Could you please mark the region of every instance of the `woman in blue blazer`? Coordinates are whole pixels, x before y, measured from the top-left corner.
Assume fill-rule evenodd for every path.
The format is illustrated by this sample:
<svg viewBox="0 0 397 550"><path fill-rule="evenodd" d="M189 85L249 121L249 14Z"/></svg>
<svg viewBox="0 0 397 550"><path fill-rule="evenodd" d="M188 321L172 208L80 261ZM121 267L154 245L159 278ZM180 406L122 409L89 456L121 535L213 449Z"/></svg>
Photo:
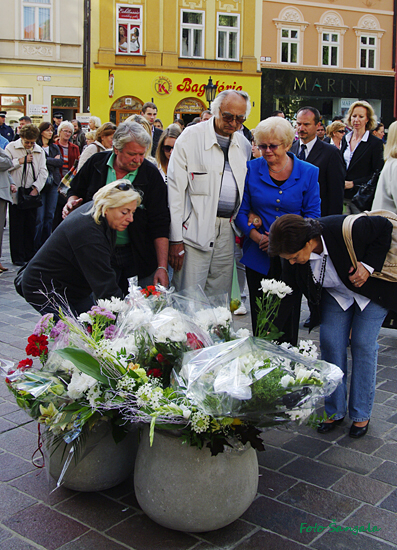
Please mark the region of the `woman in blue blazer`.
<svg viewBox="0 0 397 550"><path fill-rule="evenodd" d="M242 203L235 223L244 234L243 255L242 262L246 267L247 282L249 286L252 326L255 335L257 319L256 298L260 296L260 281L268 276L270 265L270 259L267 253L268 241L268 232L272 223L281 216L288 213L298 214L304 217L316 218L320 217L319 169L288 152L295 136L294 130L288 121L279 117L271 117L259 123L255 131L255 141L262 153L262 157L249 161ZM248 217L251 210L262 219L262 225L258 230L248 223Z"/></svg>

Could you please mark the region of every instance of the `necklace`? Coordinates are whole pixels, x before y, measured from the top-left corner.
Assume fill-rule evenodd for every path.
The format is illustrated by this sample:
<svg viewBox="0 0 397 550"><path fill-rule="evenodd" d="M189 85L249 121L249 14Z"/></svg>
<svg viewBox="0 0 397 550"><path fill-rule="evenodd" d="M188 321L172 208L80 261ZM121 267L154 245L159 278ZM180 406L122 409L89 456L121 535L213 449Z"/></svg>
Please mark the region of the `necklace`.
<svg viewBox="0 0 397 550"><path fill-rule="evenodd" d="M320 302L325 273L327 259L328 255L324 254L320 271L319 279L317 280L315 279L311 266L309 259L308 282L309 301L318 306ZM311 293L311 289L314 283L314 291L315 292ZM312 296L309 295L312 294Z"/></svg>
<svg viewBox="0 0 397 550"><path fill-rule="evenodd" d="M268 166L269 170L273 172L274 173L279 173L285 169L288 163L289 159L289 157L287 157L287 160L285 164L282 168L282 169L277 171L272 169L268 164Z"/></svg>

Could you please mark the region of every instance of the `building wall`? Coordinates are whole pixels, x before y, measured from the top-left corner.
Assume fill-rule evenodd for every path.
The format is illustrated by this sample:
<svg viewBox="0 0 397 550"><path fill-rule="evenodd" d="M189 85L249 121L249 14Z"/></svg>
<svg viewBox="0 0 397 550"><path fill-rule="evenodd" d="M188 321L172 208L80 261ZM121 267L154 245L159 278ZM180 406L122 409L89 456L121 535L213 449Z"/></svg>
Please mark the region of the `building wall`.
<svg viewBox="0 0 397 550"><path fill-rule="evenodd" d="M158 114L166 126L173 121L176 106L184 99L199 100L200 109L207 108L207 103L201 87L207 83L210 75L214 83L218 82L220 92L226 86L243 89L250 94L253 107L248 125L255 125L260 119L260 80L261 76L259 62L261 47L261 23L262 0L179 0L142 0L122 2L100 0L92 3L92 59L90 112L104 120L109 120L112 105L118 99L128 95L143 102L154 101L158 108ZM118 49L117 4L142 9L141 48L139 55L119 54ZM203 57L181 57L181 10L203 11L205 22L204 28ZM216 58L217 12L240 16L238 60L220 60ZM109 97L109 70L114 77L113 97Z"/></svg>
<svg viewBox="0 0 397 550"><path fill-rule="evenodd" d="M25 114L39 113L39 106L43 106L39 115L32 117L36 123L46 120L52 120L51 100L53 96L64 96L73 97L81 101L82 93L83 27L83 0L49 0L49 3L37 4L40 8L50 8L50 34L44 39L38 35L25 38L23 8L35 5L21 0L0 0L0 8L2 15L2 31L0 41L0 94L26 96L26 104L20 107ZM13 109L12 106L3 105L8 114L7 121L15 124L21 110Z"/></svg>

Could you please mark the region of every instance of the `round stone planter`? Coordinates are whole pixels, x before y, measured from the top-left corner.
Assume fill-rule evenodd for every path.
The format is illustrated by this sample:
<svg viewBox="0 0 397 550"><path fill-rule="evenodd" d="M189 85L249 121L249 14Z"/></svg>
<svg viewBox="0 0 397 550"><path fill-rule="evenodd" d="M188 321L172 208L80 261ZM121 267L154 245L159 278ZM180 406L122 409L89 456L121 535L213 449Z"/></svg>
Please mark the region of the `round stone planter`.
<svg viewBox="0 0 397 550"><path fill-rule="evenodd" d="M134 480L136 497L143 511L153 520L163 526L176 530L194 532L203 532L218 529L231 523L240 517L251 504L257 493L258 481L258 465L256 452L250 446L244 451L227 450L212 458L209 448L198 449L181 443L180 439L160 430L155 432L153 446L150 447L148 426L144 428L139 447L135 465Z"/></svg>
<svg viewBox="0 0 397 550"><path fill-rule="evenodd" d="M79 451L79 459L77 463L73 457L62 479L62 486L76 491L89 492L95 492L105 490L115 486L124 481L133 472L138 444L138 431L134 429L126 435L123 440L116 444L113 438L110 423L104 421L98 423L92 428ZM50 475L58 482L67 456L72 445L61 443L54 452L53 447L46 451L46 462L49 468Z"/></svg>

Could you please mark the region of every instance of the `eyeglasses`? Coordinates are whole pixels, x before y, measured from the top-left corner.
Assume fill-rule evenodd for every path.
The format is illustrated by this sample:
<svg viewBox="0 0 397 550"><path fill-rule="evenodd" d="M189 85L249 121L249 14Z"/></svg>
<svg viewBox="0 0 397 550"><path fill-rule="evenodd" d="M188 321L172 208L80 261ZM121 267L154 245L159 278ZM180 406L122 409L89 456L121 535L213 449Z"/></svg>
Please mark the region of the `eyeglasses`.
<svg viewBox="0 0 397 550"><path fill-rule="evenodd" d="M339 133L345 134L346 132L346 130L345 129L342 129L337 131Z"/></svg>
<svg viewBox="0 0 397 550"><path fill-rule="evenodd" d="M173 150L174 146L166 145L164 145L163 148L164 151L168 153L169 153Z"/></svg>
<svg viewBox="0 0 397 550"><path fill-rule="evenodd" d="M257 146L260 150L265 151L268 149L272 150L270 151L274 151L282 144L272 144L268 145L264 144L259 144L261 145L257 145Z"/></svg>
<svg viewBox="0 0 397 550"><path fill-rule="evenodd" d="M133 184L127 183L121 183L114 187L117 189L123 191L132 190L134 189L132 185Z"/></svg>
<svg viewBox="0 0 397 550"><path fill-rule="evenodd" d="M244 115L237 115L235 116L228 112L222 113L221 109L219 109L220 112L224 121L229 123L235 121L237 122L235 123L243 124L246 119L246 116Z"/></svg>

